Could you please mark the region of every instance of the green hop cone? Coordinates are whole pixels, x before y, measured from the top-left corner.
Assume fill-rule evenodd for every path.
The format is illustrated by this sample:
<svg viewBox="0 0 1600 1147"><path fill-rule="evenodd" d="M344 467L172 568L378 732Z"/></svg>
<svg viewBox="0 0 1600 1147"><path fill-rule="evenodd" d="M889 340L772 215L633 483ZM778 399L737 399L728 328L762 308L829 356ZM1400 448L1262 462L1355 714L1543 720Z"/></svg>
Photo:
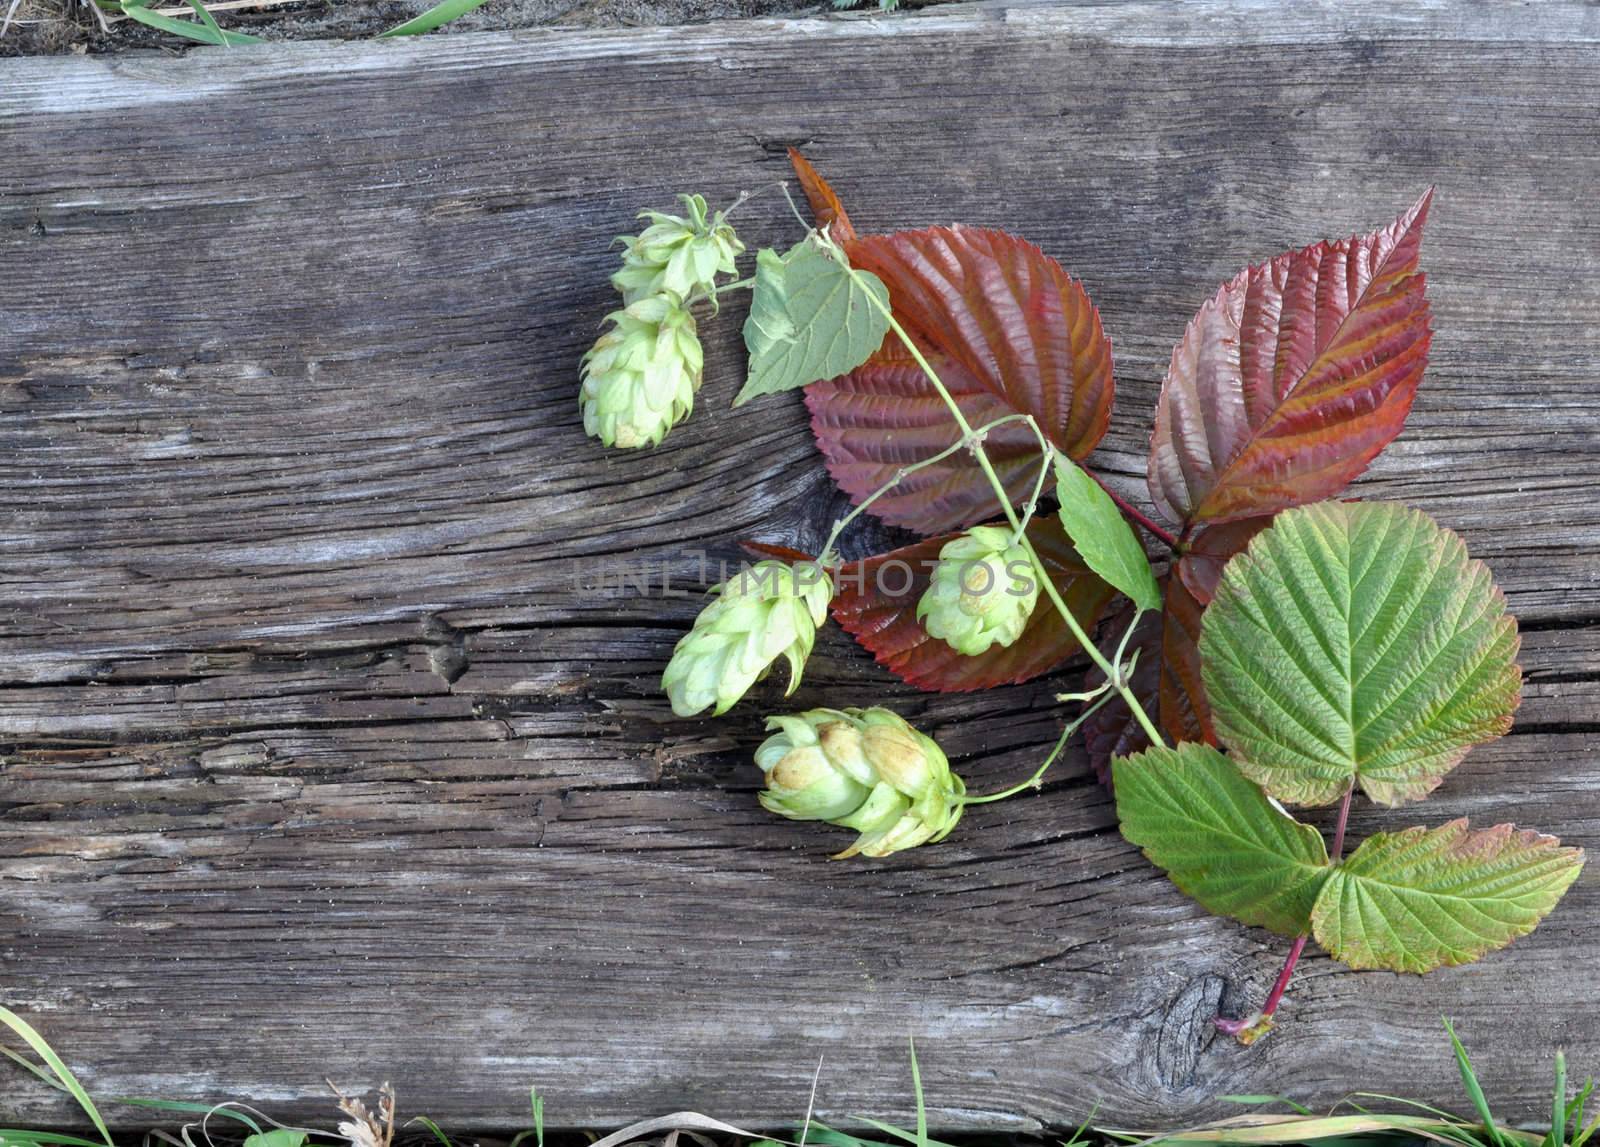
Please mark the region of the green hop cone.
<svg viewBox="0 0 1600 1147"><path fill-rule="evenodd" d="M859 831L857 840L834 858L841 859L860 854L877 857L945 838L962 816L965 787L936 743L886 708L838 710L822 708L795 715L768 718L767 729L776 731L758 749L754 758L765 774L767 787L758 797L767 810L794 820L820 820Z"/></svg>
<svg viewBox="0 0 1600 1147"><path fill-rule="evenodd" d="M686 301L696 289L711 292L717 275L736 273L735 257L745 249L720 211L708 218L705 199L698 195L679 195L687 215L677 216L649 210L639 215L651 223L639 236L618 236L625 248L622 268L610 278L626 303L667 291Z"/></svg>
<svg viewBox="0 0 1600 1147"><path fill-rule="evenodd" d="M930 635L943 640L959 653L972 657L983 653L996 643L1005 648L1014 643L1027 625L1040 591L1026 550L1012 543L1012 532L1001 527L978 526L945 545L915 614Z"/></svg>
<svg viewBox="0 0 1600 1147"><path fill-rule="evenodd" d="M768 559L738 573L716 588L718 595L698 616L691 631L678 642L661 681L676 714L687 718L714 706L713 715L725 713L781 657L787 660L790 672L788 694L797 688L818 627L824 622L833 591L832 582L818 565L794 566Z"/></svg>
<svg viewBox="0 0 1600 1147"><path fill-rule="evenodd" d="M659 444L670 429L690 413L702 378L703 355L693 316L674 295L664 294L642 298L606 317L612 328L603 333L581 361L580 407L586 432L608 446L633 448Z"/></svg>

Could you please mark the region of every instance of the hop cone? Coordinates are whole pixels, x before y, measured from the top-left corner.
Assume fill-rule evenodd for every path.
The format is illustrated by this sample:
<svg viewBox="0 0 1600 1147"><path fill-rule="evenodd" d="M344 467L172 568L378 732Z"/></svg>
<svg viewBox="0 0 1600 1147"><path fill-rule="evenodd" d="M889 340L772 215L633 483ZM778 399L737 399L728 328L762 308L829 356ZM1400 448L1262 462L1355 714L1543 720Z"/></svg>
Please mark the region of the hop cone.
<svg viewBox="0 0 1600 1147"><path fill-rule="evenodd" d="M877 857L945 838L962 816L965 787L936 743L887 709L876 707L867 709L816 709L794 716L768 718L767 729L778 729L757 750L755 759L766 775L767 789L758 797L765 808L793 820L820 820L859 831L858 839L835 858L845 858L859 854Z"/></svg>
<svg viewBox="0 0 1600 1147"><path fill-rule="evenodd" d="M930 635L943 640L959 653L969 656L981 654L997 643L1004 648L1014 643L1027 625L1040 590L1025 549L1012 543L1009 529L981 525L944 545L927 589L918 603L917 615Z"/></svg>
<svg viewBox="0 0 1600 1147"><path fill-rule="evenodd" d="M705 199L698 195L680 195L687 215L675 216L649 210L639 215L652 222L639 236L619 236L625 248L622 267L610 280L627 303L663 292L669 292L686 301L696 289L711 291L717 274L732 274L736 272L735 257L745 249L730 225L724 222L721 211L708 219Z"/></svg>
<svg viewBox="0 0 1600 1147"><path fill-rule="evenodd" d="M580 406L586 432L608 446L632 448L659 444L671 427L690 413L701 380L703 357L693 317L675 296L664 294L642 298L606 317L613 327L602 334L581 362Z"/></svg>
<svg viewBox="0 0 1600 1147"><path fill-rule="evenodd" d="M714 715L720 715L738 701L754 682L764 677L779 657L786 658L790 671L789 694L799 684L805 660L813 646L816 628L824 622L833 591L831 580L816 566L803 566L798 570L782 562L766 560L740 572L716 588L719 594L698 616L691 631L678 642L661 682L678 716L693 716L714 705Z"/></svg>

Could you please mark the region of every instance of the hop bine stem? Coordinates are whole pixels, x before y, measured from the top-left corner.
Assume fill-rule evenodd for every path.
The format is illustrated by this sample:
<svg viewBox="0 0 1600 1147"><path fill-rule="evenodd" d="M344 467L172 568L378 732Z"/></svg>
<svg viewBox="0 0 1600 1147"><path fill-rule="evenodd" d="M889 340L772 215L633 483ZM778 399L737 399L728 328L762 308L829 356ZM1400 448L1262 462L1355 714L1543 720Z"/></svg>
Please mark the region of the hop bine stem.
<svg viewBox="0 0 1600 1147"><path fill-rule="evenodd" d="M717 286L702 297L717 296L737 290L752 288L756 281L755 275L746 278Z"/></svg>
<svg viewBox="0 0 1600 1147"><path fill-rule="evenodd" d="M1097 648L1061 596L1032 543L1023 532L1023 524L1016 514L1006 489L996 473L986 452L960 407L927 359L892 313L892 309L876 293L866 289L857 270L851 265L824 230L818 233L822 242L827 245L885 318L890 329L904 345L946 406L964 437L972 440L972 450L1022 548L1027 555L1042 586L1069 630L1091 660L1110 679L1153 745L1165 746L1165 740L1128 685L1118 667L1113 666ZM1034 422L1033 427L1047 460L1051 458L1053 449Z"/></svg>
<svg viewBox="0 0 1600 1147"><path fill-rule="evenodd" d="M1005 424L1022 421L1034 424L1030 415L1013 414L992 421L969 431L949 447L919 462L899 468L889 482L873 492L834 525L821 551L818 561L825 567L831 566L835 547L845 528L881 497L889 493L911 474L938 463L978 442L994 429Z"/></svg>
<svg viewBox="0 0 1600 1147"><path fill-rule="evenodd" d="M1023 513L1013 536L1013 544L1020 544L1034 513L1053 465L1056 452L1046 439L1036 420L1029 415L1027 421L1040 445L1041 451L1041 467L1030 497L1023 507Z"/></svg>
<svg viewBox="0 0 1600 1147"><path fill-rule="evenodd" d="M963 805L985 804L1003 800L1032 788L1037 790L1044 774L1060 755L1073 733L1109 699L1112 695L1108 692L1101 695L1064 728L1052 750L1033 775L1026 780L996 793L979 796L965 796L959 799Z"/></svg>

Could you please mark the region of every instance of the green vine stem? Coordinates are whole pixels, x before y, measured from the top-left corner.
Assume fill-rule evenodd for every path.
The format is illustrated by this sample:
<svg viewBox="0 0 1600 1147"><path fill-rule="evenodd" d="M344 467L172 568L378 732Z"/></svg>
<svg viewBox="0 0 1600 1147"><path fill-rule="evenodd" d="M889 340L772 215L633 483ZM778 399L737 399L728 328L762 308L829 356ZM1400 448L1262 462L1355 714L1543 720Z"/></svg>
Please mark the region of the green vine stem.
<svg viewBox="0 0 1600 1147"><path fill-rule="evenodd" d="M683 304L689 309L702 302L710 302L713 315L719 313L724 294L743 289L753 289L756 280L755 275L732 282L694 292Z"/></svg>
<svg viewBox="0 0 1600 1147"><path fill-rule="evenodd" d="M865 511L877 500L897 487L905 478L927 467L934 465L982 440L992 430L1002 425L1022 421L1036 426L1031 416L1023 414L1012 414L992 421L969 431L948 448L920 462L899 468L888 482L873 492L834 525L819 555L818 561L825 569L836 563L834 548L845 528Z"/></svg>
<svg viewBox="0 0 1600 1147"><path fill-rule="evenodd" d="M1021 524L1003 484L994 469L981 440L973 439L972 450L1021 546L1033 565L1035 574L1069 630L1091 660L1103 673L1123 699L1153 745L1165 747L1166 742L1133 692L1119 666L1113 666L1097 648L1063 599L1033 545L1021 531ZM973 436L973 428L938 374L893 314L888 304L871 290L824 229L818 233L821 242L827 247L886 320L889 328L902 343L933 386L964 436Z"/></svg>
<svg viewBox="0 0 1600 1147"><path fill-rule="evenodd" d="M990 432L1001 425L1024 421L1033 431L1040 443L1042 460L1040 474L1025 510L1017 537L1023 532L1036 507L1053 461L1053 450L1032 416L1018 413L1001 417L974 428L949 447L919 462L899 468L889 480L865 498L833 526L817 560L826 569L842 564L834 550L844 530L877 500L893 490L908 476L945 459L985 439ZM1038 790L1042 777L1063 751L1069 738L1108 700L1112 683L1108 680L1095 690L1076 695L1058 695L1058 700L1078 700L1087 706L1062 732L1055 746L1030 778L998 793L960 799L962 804L984 804L1002 800L1031 788ZM1120 667L1128 643L1141 615L1138 611L1119 644L1113 663ZM1130 675L1134 666L1131 662L1127 668Z"/></svg>
<svg viewBox="0 0 1600 1147"><path fill-rule="evenodd" d="M1103 705L1112 697L1108 692L1103 694L1083 711L1063 729L1054 747L1032 776L1026 780L999 792L980 796L962 796L959 802L964 805L975 805L995 802L1009 798L1027 790L1040 788L1043 775L1061 754L1071 736Z"/></svg>
<svg viewBox="0 0 1600 1147"><path fill-rule="evenodd" d="M1012 540L1013 545L1020 544L1034 513L1053 465L1055 452L1035 420L1031 416L1027 416L1027 422L1039 442L1041 454L1041 467L1031 495L1025 503L1020 521L1017 525Z"/></svg>

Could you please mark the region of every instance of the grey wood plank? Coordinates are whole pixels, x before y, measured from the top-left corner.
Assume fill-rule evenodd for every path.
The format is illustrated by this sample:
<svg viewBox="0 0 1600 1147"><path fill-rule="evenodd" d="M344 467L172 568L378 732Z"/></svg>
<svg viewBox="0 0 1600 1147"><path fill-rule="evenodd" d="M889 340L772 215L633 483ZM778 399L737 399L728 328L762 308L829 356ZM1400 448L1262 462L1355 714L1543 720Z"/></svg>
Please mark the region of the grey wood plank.
<svg viewBox="0 0 1600 1147"><path fill-rule="evenodd" d="M1586 877L1540 932L1480 964L1418 980L1308 961L1277 1034L1249 1051L1213 1037L1207 1017L1248 1003L1276 974L1279 943L1201 914L1115 834L1109 801L1074 757L1041 796L974 811L950 842L880 864L828 864L836 832L773 822L756 807L750 754L773 689L719 721L674 721L654 682L697 603L660 594L749 537L813 546L842 509L793 398L727 409L739 381L738 306L709 324L703 407L656 452L606 455L580 434L573 366L607 306L608 242L641 207L694 187L721 201L786 177L783 146L801 142L871 229L960 220L1019 230L1083 277L1116 344L1119 413L1097 462L1136 496L1158 379L1187 317L1237 266L1289 246L1377 225L1438 184L1424 256L1439 334L1410 427L1358 487L1433 512L1493 565L1524 625L1529 686L1517 733L1472 755L1421 813L1357 812L1355 833L1459 815L1525 821L1589 847L1599 839L1600 509L1596 509L1600 231L1588 194L1600 179L1600 9L1235 3L945 8L910 19L818 19L628 32L467 35L409 43L9 62L0 82L0 905L0 1000L31 1015L98 1093L249 1099L302 1119L326 1111L321 1082L399 1084L405 1106L466 1128L515 1125L530 1082L549 1094L552 1124L604 1126L689 1105L741 1123L776 1125L801 1114L819 1053L822 1115L908 1115L904 1036L916 1032L936 1126L1056 1130L1084 1118L1146 1126L1219 1114L1218 1093L1271 1091L1322 1104L1369 1084L1453 1104L1458 1086L1435 1017L1454 1015L1503 1113L1537 1119L1555 1042L1581 1067L1600 1065L1600 1001L1574 987L1591 963L1600 890ZM1059 727L1051 696L1077 673L972 697L928 697L895 685L837 632L822 640L795 705L885 700L938 736L976 787L1026 774ZM65 1117L52 1095L5 1075L0 1110L37 1123ZM741 210L748 239L779 243L794 228L770 189ZM655 569L657 593L574 588L601 567Z"/></svg>

